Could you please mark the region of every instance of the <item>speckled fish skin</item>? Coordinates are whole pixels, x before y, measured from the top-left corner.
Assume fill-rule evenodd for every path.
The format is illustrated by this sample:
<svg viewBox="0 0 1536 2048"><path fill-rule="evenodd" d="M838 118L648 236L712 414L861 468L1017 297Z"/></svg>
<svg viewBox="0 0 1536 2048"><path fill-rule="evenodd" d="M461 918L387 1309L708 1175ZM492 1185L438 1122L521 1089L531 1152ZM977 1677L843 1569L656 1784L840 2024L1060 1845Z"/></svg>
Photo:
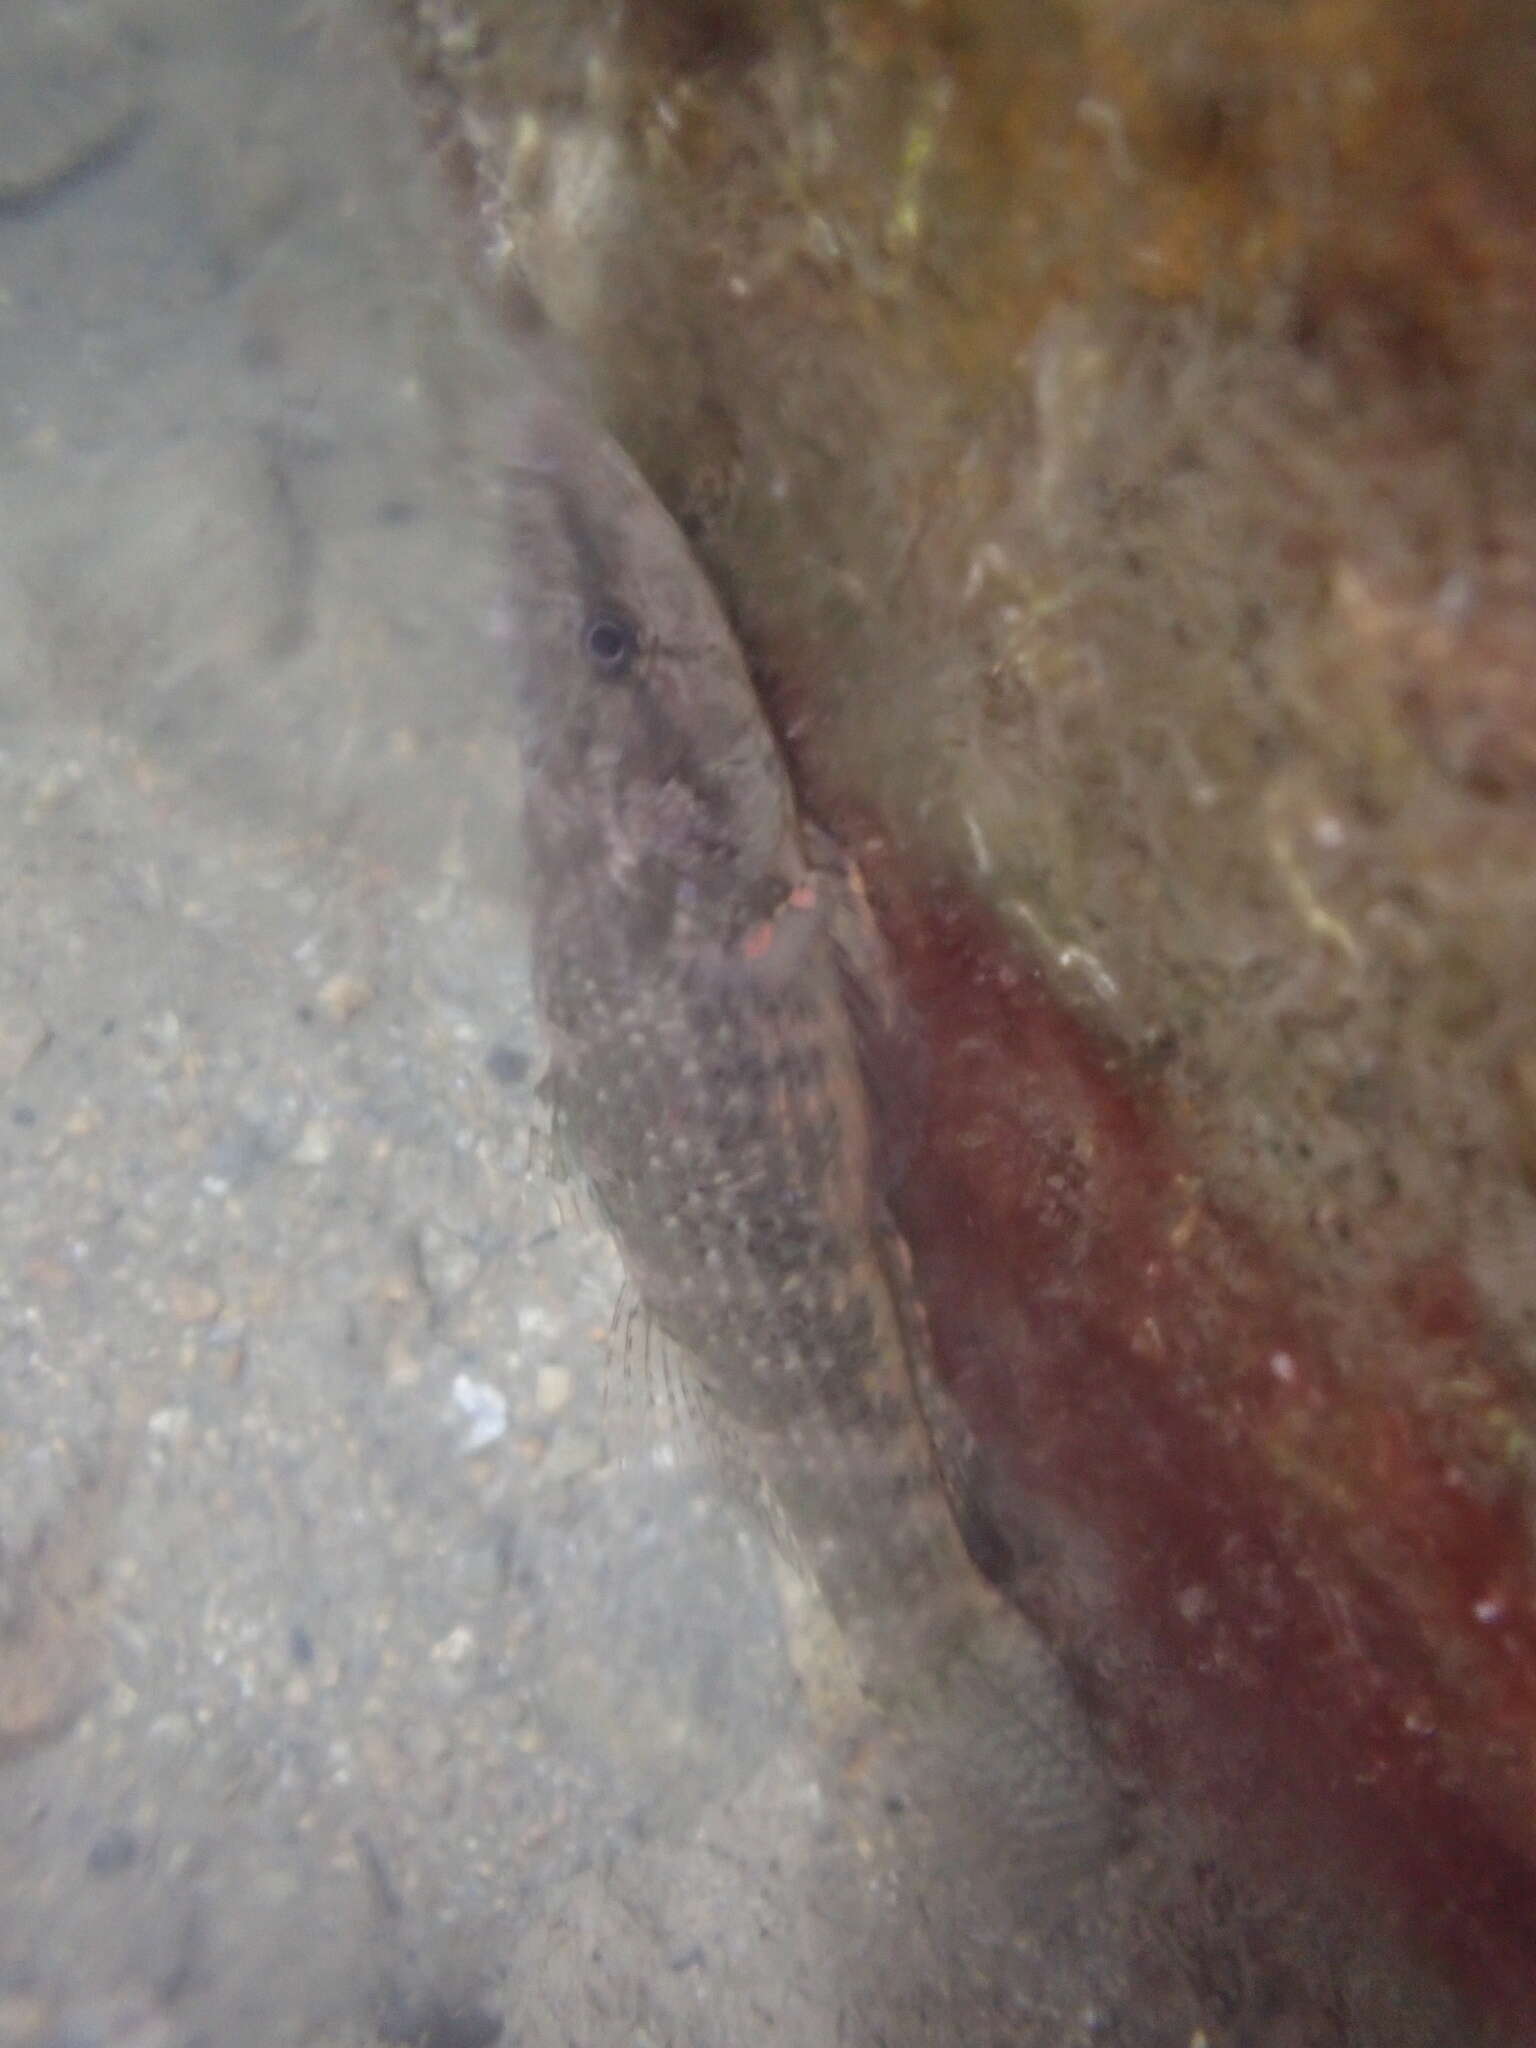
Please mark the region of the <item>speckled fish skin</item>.
<svg viewBox="0 0 1536 2048"><path fill-rule="evenodd" d="M910 1296L904 1252L881 1208L854 1013L881 1010L877 942L854 875L801 828L786 771L731 630L685 541L625 455L563 402L543 397L518 416L509 473L512 572L536 984L550 1051L549 1083L563 1139L617 1238L633 1291L749 1453L851 1646L869 1693L897 1708L963 1677L986 1688L1006 1724L1014 1689L1048 1684L1033 1637L969 1559L943 1486L913 1374L923 1329ZM1061 1762L1071 1776L1094 1768L1078 1756Z"/></svg>

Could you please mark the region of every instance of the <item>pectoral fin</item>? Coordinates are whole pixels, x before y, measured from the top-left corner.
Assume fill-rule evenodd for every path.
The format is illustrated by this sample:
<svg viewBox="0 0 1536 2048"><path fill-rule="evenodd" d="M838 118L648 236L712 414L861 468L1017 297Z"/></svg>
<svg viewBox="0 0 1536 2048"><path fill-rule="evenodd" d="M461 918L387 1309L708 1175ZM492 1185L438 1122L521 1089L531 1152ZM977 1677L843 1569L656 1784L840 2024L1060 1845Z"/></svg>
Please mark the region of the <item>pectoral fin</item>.
<svg viewBox="0 0 1536 2048"><path fill-rule="evenodd" d="M893 956L875 918L858 867L831 836L819 827L807 824L804 834L822 913L823 927L833 947L868 1096L878 1186L887 1195L900 1183L916 1151L925 1111L926 1060L920 1029L902 988Z"/></svg>

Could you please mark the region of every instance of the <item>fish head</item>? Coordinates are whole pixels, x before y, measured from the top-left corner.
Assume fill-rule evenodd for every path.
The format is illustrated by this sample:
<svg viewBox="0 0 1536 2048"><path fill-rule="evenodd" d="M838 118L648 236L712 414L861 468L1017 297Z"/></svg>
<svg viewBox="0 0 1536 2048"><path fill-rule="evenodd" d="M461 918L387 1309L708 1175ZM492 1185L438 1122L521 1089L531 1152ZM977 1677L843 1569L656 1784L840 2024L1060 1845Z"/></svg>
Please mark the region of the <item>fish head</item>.
<svg viewBox="0 0 1536 2048"><path fill-rule="evenodd" d="M607 882L620 890L667 897L701 914L759 903L793 884L797 860L793 802L785 767L722 607L679 530L624 453L564 401L543 395L525 403L514 422L507 482L516 710L527 774L527 803L551 846L565 845L574 860L598 861Z"/></svg>

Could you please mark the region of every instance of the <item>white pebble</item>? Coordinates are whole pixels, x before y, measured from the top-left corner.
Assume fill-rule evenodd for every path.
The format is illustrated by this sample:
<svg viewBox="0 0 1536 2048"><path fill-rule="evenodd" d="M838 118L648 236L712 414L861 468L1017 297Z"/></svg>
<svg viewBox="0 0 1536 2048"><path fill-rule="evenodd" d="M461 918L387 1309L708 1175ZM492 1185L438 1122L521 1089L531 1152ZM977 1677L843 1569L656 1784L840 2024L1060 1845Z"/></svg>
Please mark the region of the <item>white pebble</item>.
<svg viewBox="0 0 1536 2048"><path fill-rule="evenodd" d="M500 1439L507 1430L508 1406L506 1397L498 1388L460 1372L452 1382L452 1396L454 1405L466 1419L467 1425L460 1438L460 1450L466 1456L474 1454Z"/></svg>
<svg viewBox="0 0 1536 2048"><path fill-rule="evenodd" d="M312 1120L305 1125L290 1155L296 1164L310 1166L324 1165L331 1157L334 1145L333 1135L329 1127L322 1121Z"/></svg>
<svg viewBox="0 0 1536 2048"><path fill-rule="evenodd" d="M571 1375L567 1368L556 1366L545 1366L538 1369L535 1390L535 1405L540 1414L551 1415L560 1411L568 1403L571 1393Z"/></svg>

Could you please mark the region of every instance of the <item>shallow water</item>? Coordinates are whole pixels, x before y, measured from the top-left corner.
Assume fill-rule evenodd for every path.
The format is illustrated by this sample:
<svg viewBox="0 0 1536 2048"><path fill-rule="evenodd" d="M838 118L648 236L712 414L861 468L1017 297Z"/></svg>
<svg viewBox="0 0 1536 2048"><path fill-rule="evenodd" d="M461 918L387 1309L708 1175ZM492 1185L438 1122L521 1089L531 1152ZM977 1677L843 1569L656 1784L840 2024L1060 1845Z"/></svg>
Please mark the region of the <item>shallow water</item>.
<svg viewBox="0 0 1536 2048"><path fill-rule="evenodd" d="M612 1457L603 1365L618 1278L606 1243L530 1165L536 1069L498 609L495 410L528 370L463 282L457 240L370 22L342 5L109 0L1 13L10 80L37 121L0 128L1 758L5 944L1 949L0 1348L0 2044L288 2042L924 2042L1466 2041L1466 2024L1341 1913L1336 1931L1286 1878L1219 1875L1195 1820L1168 1821L1154 1794L1123 1852L1072 1884L999 1895L933 1862L907 1759L856 1742L861 1727L824 1618L670 1438ZM686 465L707 498L709 437Z"/></svg>

